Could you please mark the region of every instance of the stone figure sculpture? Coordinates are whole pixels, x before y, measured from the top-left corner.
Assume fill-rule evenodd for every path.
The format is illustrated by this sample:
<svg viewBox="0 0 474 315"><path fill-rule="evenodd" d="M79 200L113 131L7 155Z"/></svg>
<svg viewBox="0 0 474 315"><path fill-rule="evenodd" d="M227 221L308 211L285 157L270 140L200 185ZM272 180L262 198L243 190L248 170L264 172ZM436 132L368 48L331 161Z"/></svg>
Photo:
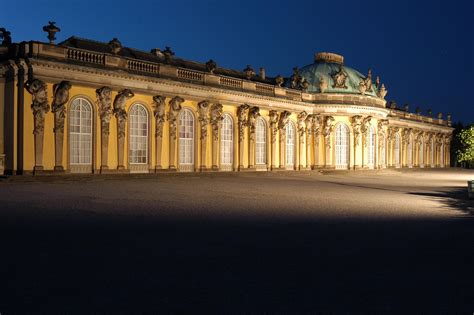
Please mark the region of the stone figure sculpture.
<svg viewBox="0 0 474 315"><path fill-rule="evenodd" d="M200 127L201 131L200 139L202 140L207 138L207 126L209 122L209 118L210 102L206 100L198 103L198 115L199 113L198 119L200 123Z"/></svg>
<svg viewBox="0 0 474 315"><path fill-rule="evenodd" d="M154 116L156 124L156 127L155 134L158 138L163 136L163 125L166 119L165 115L165 111L166 103L165 105L166 96L156 95L154 96L153 97L153 104L152 102Z"/></svg>
<svg viewBox="0 0 474 315"><path fill-rule="evenodd" d="M259 111L259 107L253 107L249 110L248 119L249 133L249 137L250 141L254 141L255 139L256 121L257 119L260 115Z"/></svg>
<svg viewBox="0 0 474 315"><path fill-rule="evenodd" d="M65 105L69 100L69 91L71 87L71 83L68 81L62 81L59 83L53 85L53 94L52 111L55 115L55 121L54 132L64 133L64 122L66 115L66 110Z"/></svg>
<svg viewBox="0 0 474 315"><path fill-rule="evenodd" d="M127 113L125 109L127 101L135 95L130 89L122 89L116 96L113 103L113 110L118 122L118 137L121 138L125 137L125 124L128 117Z"/></svg>
<svg viewBox="0 0 474 315"><path fill-rule="evenodd" d="M182 108L181 103L185 100L177 95L176 97L172 98L169 103L170 107L168 114L169 127L170 137L174 140L176 140L177 136L177 120L179 113L180 112Z"/></svg>
<svg viewBox="0 0 474 315"><path fill-rule="evenodd" d="M7 46L11 45L12 41L11 36L11 32L7 31L4 27L0 28L0 36L2 39L1 47L2 46Z"/></svg>
<svg viewBox="0 0 474 315"><path fill-rule="evenodd" d="M346 72L344 71L342 63L341 65L340 63L338 71L332 74L332 76L334 83L332 87L334 88L338 88L347 89L346 82L346 80L348 76Z"/></svg>
<svg viewBox="0 0 474 315"><path fill-rule="evenodd" d="M213 74L215 70L217 67L217 65L215 61L211 59L210 60L206 62L206 68L209 73Z"/></svg>
<svg viewBox="0 0 474 315"><path fill-rule="evenodd" d="M38 134L43 132L44 128L44 118L45 114L49 112L50 108L48 102L47 90L47 86L44 82L37 79L34 79L25 83L25 87L28 92L32 94L32 103L31 108L33 112L34 120L34 129L33 134Z"/></svg>
<svg viewBox="0 0 474 315"><path fill-rule="evenodd" d="M281 87L284 82L284 80L283 76L279 75L277 75L275 79L275 84L279 87Z"/></svg>
<svg viewBox="0 0 474 315"><path fill-rule="evenodd" d="M219 130L222 122L224 118L223 115L223 105L218 103L211 105L210 115L211 117L212 134L213 140L217 141L219 137Z"/></svg>

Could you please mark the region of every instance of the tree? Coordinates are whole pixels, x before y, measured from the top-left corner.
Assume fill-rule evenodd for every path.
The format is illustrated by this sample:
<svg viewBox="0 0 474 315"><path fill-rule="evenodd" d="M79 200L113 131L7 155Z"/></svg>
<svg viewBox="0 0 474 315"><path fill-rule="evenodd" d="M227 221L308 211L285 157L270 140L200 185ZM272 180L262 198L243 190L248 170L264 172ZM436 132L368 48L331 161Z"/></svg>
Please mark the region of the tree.
<svg viewBox="0 0 474 315"><path fill-rule="evenodd" d="M470 168L474 167L474 126L470 126L465 128L459 132L456 136L456 140L458 141L459 147L456 151L456 160L464 166Z"/></svg>

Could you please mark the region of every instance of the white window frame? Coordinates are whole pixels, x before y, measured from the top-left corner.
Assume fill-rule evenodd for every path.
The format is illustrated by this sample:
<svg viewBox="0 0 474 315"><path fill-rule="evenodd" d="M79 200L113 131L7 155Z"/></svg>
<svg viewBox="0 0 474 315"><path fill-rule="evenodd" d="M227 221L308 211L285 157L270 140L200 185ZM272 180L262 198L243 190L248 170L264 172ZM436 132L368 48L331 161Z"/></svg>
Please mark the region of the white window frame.
<svg viewBox="0 0 474 315"><path fill-rule="evenodd" d="M195 123L195 119L194 115L192 111L188 109L182 109L179 115L178 131L179 133L179 146L178 150L179 154L178 160L178 164L181 171L193 171L194 163Z"/></svg>
<svg viewBox="0 0 474 315"><path fill-rule="evenodd" d="M395 135L394 146L394 157L393 162L396 168L399 168L400 166L400 136L397 132Z"/></svg>
<svg viewBox="0 0 474 315"><path fill-rule="evenodd" d="M149 140L149 119L148 112L145 106L138 103L131 106L129 113L129 164L139 164L141 165L148 164Z"/></svg>
<svg viewBox="0 0 474 315"><path fill-rule="evenodd" d="M70 165L85 166L92 166L93 130L93 111L92 104L85 98L77 97L71 103L69 114L69 161Z"/></svg>
<svg viewBox="0 0 474 315"><path fill-rule="evenodd" d="M266 150L267 140L266 123L264 119L260 117L258 117L256 122L255 139L255 147L256 161L256 165L266 165L267 163L267 157Z"/></svg>
<svg viewBox="0 0 474 315"><path fill-rule="evenodd" d="M234 158L233 153L234 155L234 126L232 116L228 114L224 114L224 119L223 117L220 133L220 166L222 170L232 170L233 162Z"/></svg>
<svg viewBox="0 0 474 315"><path fill-rule="evenodd" d="M350 160L350 129L346 124L342 123L337 123L335 130L335 169L348 169Z"/></svg>
<svg viewBox="0 0 474 315"><path fill-rule="evenodd" d="M368 143L368 147L367 166L372 169L373 169L375 164L375 148L376 138L375 140L376 135L374 126L370 126L369 130L368 139L367 138Z"/></svg>
<svg viewBox="0 0 474 315"><path fill-rule="evenodd" d="M285 152L285 160L286 168L289 169L294 169L295 162L296 158L296 135L295 124L291 121L289 121L286 127L286 135Z"/></svg>

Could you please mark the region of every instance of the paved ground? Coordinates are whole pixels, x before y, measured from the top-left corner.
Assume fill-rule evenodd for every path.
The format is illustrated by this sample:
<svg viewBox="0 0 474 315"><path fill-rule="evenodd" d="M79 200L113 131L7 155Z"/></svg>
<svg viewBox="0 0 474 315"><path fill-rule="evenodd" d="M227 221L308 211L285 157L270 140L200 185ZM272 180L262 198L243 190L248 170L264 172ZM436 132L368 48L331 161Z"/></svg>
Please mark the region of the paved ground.
<svg viewBox="0 0 474 315"><path fill-rule="evenodd" d="M174 175L119 177L34 178L24 177L0 181L0 314L35 313L89 313L95 311L138 313L142 311L227 313L258 312L300 313L320 311L326 313L370 312L375 313L474 313L474 202L466 200L466 180L474 178L473 171L440 170L419 172L345 173L330 172L324 175L313 172Z"/></svg>

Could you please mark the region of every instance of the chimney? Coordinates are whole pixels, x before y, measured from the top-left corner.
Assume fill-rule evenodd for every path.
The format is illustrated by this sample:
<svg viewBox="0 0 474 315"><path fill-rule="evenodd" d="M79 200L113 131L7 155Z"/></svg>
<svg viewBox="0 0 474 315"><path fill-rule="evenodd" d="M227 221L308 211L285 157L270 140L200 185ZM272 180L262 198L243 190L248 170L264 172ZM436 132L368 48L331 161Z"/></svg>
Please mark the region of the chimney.
<svg viewBox="0 0 474 315"><path fill-rule="evenodd" d="M259 77L264 80L265 80L266 77L265 70L262 66L259 70Z"/></svg>

